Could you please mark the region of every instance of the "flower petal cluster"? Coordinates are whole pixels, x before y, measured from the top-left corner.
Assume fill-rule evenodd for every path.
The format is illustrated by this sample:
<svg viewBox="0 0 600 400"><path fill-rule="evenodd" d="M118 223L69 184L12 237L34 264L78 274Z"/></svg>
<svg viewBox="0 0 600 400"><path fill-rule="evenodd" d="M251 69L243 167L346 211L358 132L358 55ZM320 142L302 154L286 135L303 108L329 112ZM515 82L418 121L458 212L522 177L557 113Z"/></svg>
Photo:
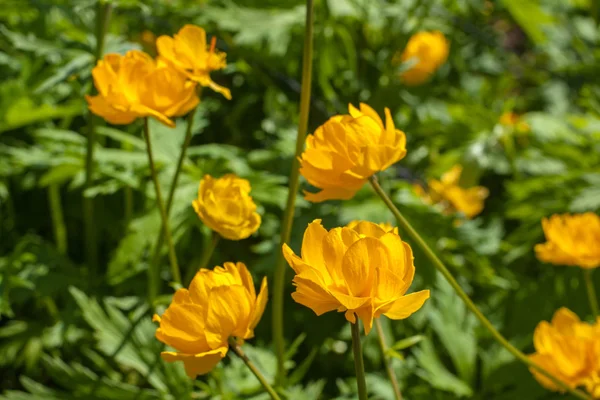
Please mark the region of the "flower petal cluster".
<svg viewBox="0 0 600 400"><path fill-rule="evenodd" d="M535 246L536 257L541 261L559 265L576 266L583 268L596 268L600 266L600 218L596 213L589 212L582 214L556 214L542 220L542 225L547 242Z"/></svg>
<svg viewBox="0 0 600 400"><path fill-rule="evenodd" d="M531 360L572 387L585 386L589 392L593 394L597 391L600 395L600 318L593 325L580 321L577 315L566 308L560 308L555 313L550 323L543 321L539 323L534 332L534 345L536 352L529 356ZM556 391L563 391L543 375L531 368L532 373L539 383L548 389Z"/></svg>
<svg viewBox="0 0 600 400"><path fill-rule="evenodd" d="M165 351L160 354L166 362L183 361L187 375L192 378L210 371L228 352L228 341L231 336L240 341L254 337L254 329L262 317L268 297L267 280L263 278L259 294L256 294L252 277L244 264L227 262L223 267L216 266L214 270L201 269L193 279L188 289L177 290L170 305L162 316L154 315L153 320L160 323L155 335L158 340L174 348L177 351Z"/></svg>
<svg viewBox="0 0 600 400"><path fill-rule="evenodd" d="M440 66L445 63L449 53L449 43L443 34L438 31L423 31L415 34L410 38L403 52L399 58L400 62L411 62L412 64L409 68L401 74L401 78L404 83L408 85L419 85L427 81Z"/></svg>
<svg viewBox="0 0 600 400"><path fill-rule="evenodd" d="M300 172L310 184L323 190L317 193L305 193L305 199L315 202L333 199L350 199L366 183L367 179L379 171L383 171L406 155L406 135L395 127L389 109L385 109L385 125L377 113L368 105L361 103L360 110L349 104L349 114L334 116L306 138L306 148L300 159Z"/></svg>
<svg viewBox="0 0 600 400"><path fill-rule="evenodd" d="M400 236L392 230L387 232L376 224L364 221L357 223L352 228L340 227L327 231L318 219L308 225L302 242L301 257L297 256L285 243L283 247L284 256L296 274L293 280L296 290L292 295L295 301L310 308L318 315L331 311L345 312L345 319L356 324L356 317L362 319L366 334L371 330L374 318L384 315L391 319L403 319L420 309L429 296L429 290L406 294L413 280L415 272L412 251L409 245L401 240Z"/></svg>
<svg viewBox="0 0 600 400"><path fill-rule="evenodd" d="M188 78L223 95L228 99L231 99L231 95L230 90L216 84L210 77L210 72L225 68L226 64L226 54L215 49L216 42L214 37L210 46L207 45L206 34L205 30L199 27L192 25L184 25L174 37L166 36L161 36L157 39L156 44L159 55L169 63L187 75Z"/></svg>
<svg viewBox="0 0 600 400"><path fill-rule="evenodd" d="M238 177L233 174L228 174L216 179L207 174L200 183L197 198L192 204L195 211L203 223L226 239L233 240L239 240L247 238L257 230L261 223L261 217L256 211L257 207L250 195L251 187L249 181Z"/></svg>
<svg viewBox="0 0 600 400"><path fill-rule="evenodd" d="M176 124L170 118L183 115L193 109L199 102L194 82L190 81L180 72L161 61L156 61L144 52L134 50L127 52L124 56L117 54L108 54L93 68L92 73L95 86L99 93L95 96L86 96L90 111L113 124L128 124L141 117L153 117L164 124L172 127Z"/></svg>

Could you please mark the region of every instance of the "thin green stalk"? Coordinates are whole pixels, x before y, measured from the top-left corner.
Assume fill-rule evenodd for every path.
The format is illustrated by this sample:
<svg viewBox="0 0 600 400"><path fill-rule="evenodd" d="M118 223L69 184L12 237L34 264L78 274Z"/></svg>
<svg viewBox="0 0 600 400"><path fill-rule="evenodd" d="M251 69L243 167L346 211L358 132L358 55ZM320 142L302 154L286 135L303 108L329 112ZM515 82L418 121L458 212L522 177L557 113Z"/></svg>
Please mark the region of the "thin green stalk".
<svg viewBox="0 0 600 400"><path fill-rule="evenodd" d="M199 263L196 268L190 268L186 273L185 280L184 283L189 284L197 271L208 266L213 253L218 244L220 240L220 235L213 231L211 236L210 241L206 247L203 252Z"/></svg>
<svg viewBox="0 0 600 400"><path fill-rule="evenodd" d="M410 238L425 254L435 267L445 278L468 308L486 329L488 330L495 340L514 356L529 367L535 369L559 387L581 399L591 400L591 397L579 390L572 388L549 372L532 361L523 353L504 338L488 319L487 319L463 290L447 268L423 239L407 220L403 216L380 186L375 175L368 179L375 191L394 215L397 220L399 226Z"/></svg>
<svg viewBox="0 0 600 400"><path fill-rule="evenodd" d="M90 274L90 282L94 282L95 276L97 272L97 259L98 257L94 216L94 199L85 196L85 190L91 187L93 183L94 171L94 160L95 130L96 118L94 114L89 111L87 123L87 132L88 136L86 154L85 166L86 170L83 202L85 233L86 258ZM95 35L96 39L95 60L95 64L102 58L105 38L112 8L111 4L107 4L102 0L97 2L96 21L96 30ZM91 94L95 94L95 89L92 84Z"/></svg>
<svg viewBox="0 0 600 400"><path fill-rule="evenodd" d="M172 238L165 206L162 195L154 162L148 123L148 118L144 118L144 137L146 142L148 158L150 170L154 185L156 194L156 199L162 222L162 226L167 243L169 252L169 257L172 275L174 282L181 284L181 277L177 261L174 244ZM158 268L149 267L149 282L155 284L155 280L158 280L159 276ZM158 284L149 288L150 291L149 296L152 303L157 294L154 290L158 288Z"/></svg>
<svg viewBox="0 0 600 400"><path fill-rule="evenodd" d="M393 388L394 396L396 400L403 400L397 379L392 367L390 360L388 359L387 352L388 349L380 318L376 318L374 322L377 330L379 346L382 354L382 358L385 365L387 374Z"/></svg>
<svg viewBox="0 0 600 400"><path fill-rule="evenodd" d="M359 320L355 314L356 319L356 323L350 323L351 327L352 339L352 346L354 357L355 371L357 380L358 392L359 400L367 400L368 398L366 386L365 371L362 350L360 338L360 331Z"/></svg>
<svg viewBox="0 0 600 400"><path fill-rule="evenodd" d="M280 398L271 385L270 385L262 374L247 356L241 348L233 338L230 338L229 341L230 348L245 364L255 376L273 400L280 400Z"/></svg>
<svg viewBox="0 0 600 400"><path fill-rule="evenodd" d="M55 240L59 252L64 255L67 253L68 248L67 233L61 201L60 186L54 183L49 185L48 189L48 193L50 206L51 216L53 224Z"/></svg>
<svg viewBox="0 0 600 400"><path fill-rule="evenodd" d="M590 305L591 310L595 319L600 316L598 302L592 276L593 269L582 269L588 297Z"/></svg>
<svg viewBox="0 0 600 400"><path fill-rule="evenodd" d="M192 136L192 128L194 116L196 108L188 113L186 132L178 160L177 166L170 185L166 206L166 212L167 218L169 217L173 200L180 174ZM159 265L161 250L163 247L165 236L165 231L164 222L161 222L161 227L159 231L155 246L150 268L157 270ZM157 292L159 289L152 289ZM160 283L157 281L153 283Z"/></svg>
<svg viewBox="0 0 600 400"><path fill-rule="evenodd" d="M299 121L295 154L293 158L288 187L288 194L286 206L281 226L280 246L290 241L291 233L295 210L295 202L299 184L299 158L302 152L307 131L310 105L312 70L313 48L313 0L306 0L306 15L303 58ZM285 353L284 330L284 298L286 267L283 253L279 251L274 273L273 300L272 330L277 359L277 376L276 380L280 385L285 377Z"/></svg>

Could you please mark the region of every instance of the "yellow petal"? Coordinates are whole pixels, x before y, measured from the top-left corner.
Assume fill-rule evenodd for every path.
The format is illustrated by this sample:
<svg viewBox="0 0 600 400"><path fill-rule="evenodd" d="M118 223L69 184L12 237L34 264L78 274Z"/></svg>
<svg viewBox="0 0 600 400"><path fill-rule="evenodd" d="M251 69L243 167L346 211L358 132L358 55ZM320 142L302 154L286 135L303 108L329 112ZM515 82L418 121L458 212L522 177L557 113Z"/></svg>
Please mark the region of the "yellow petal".
<svg viewBox="0 0 600 400"><path fill-rule="evenodd" d="M156 332L156 338L160 341L184 353L195 353L200 352L207 348L207 343L205 335L204 316L205 312L201 306L187 303L189 304L171 304L160 319L160 326Z"/></svg>
<svg viewBox="0 0 600 400"><path fill-rule="evenodd" d="M350 294L360 297L366 296L370 296L374 278L375 266L382 268L389 268L390 256L386 246L377 239L367 237L359 240L349 247L343 258L343 275Z"/></svg>
<svg viewBox="0 0 600 400"><path fill-rule="evenodd" d="M326 282L339 286L344 286L343 263L344 256L350 246L361 238L355 230L347 228L334 228L326 234L322 241L322 248L321 248L326 274L332 278Z"/></svg>
<svg viewBox="0 0 600 400"><path fill-rule="evenodd" d="M391 319L397 320L406 318L421 308L426 300L430 297L430 290L423 290L418 292L413 293L401 297L393 303L389 309L384 312L384 315Z"/></svg>
<svg viewBox="0 0 600 400"><path fill-rule="evenodd" d="M299 276L296 276L293 281L296 286L296 291L292 293L292 297L296 302L305 306L313 310L318 316L326 312L335 310L340 306L340 302L335 299L327 290L310 279L303 278Z"/></svg>
<svg viewBox="0 0 600 400"><path fill-rule="evenodd" d="M161 355L164 361L168 362L183 361L186 373L189 378L194 379L199 375L205 374L211 371L221 359L225 357L228 347L224 346L216 349L197 354L186 354L171 352L162 352Z"/></svg>
<svg viewBox="0 0 600 400"><path fill-rule="evenodd" d="M324 269L323 248L323 241L328 232L321 224L321 219L316 219L309 224L304 233L303 239L302 241L301 256L304 261L315 268L322 270Z"/></svg>
<svg viewBox="0 0 600 400"><path fill-rule="evenodd" d="M249 322L252 309L246 289L240 285L235 285L231 286L223 286L214 288L210 291L208 303L208 310L206 320L206 338L208 345L212 348L218 347L227 343L229 336L234 336L241 337L245 336Z"/></svg>
<svg viewBox="0 0 600 400"><path fill-rule="evenodd" d="M256 299L255 305L251 315L250 320L249 330L252 331L256 327L260 320L264 312L268 299L268 294L267 279L265 276L262 281L260 290L258 295ZM246 336L243 338L248 339L248 337Z"/></svg>

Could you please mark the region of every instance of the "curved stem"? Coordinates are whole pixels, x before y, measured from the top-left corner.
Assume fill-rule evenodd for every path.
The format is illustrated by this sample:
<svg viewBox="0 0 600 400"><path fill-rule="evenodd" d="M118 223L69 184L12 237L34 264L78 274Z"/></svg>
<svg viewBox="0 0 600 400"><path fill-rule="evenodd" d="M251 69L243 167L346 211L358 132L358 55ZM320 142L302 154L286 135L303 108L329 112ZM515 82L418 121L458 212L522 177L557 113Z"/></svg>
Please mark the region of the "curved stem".
<svg viewBox="0 0 600 400"><path fill-rule="evenodd" d="M230 348L245 364L259 381L264 388L273 400L281 400L279 396L267 381L266 379L258 369L246 355L241 348L233 338L229 338L229 342Z"/></svg>
<svg viewBox="0 0 600 400"><path fill-rule="evenodd" d="M55 239L58 251L63 255L66 255L68 249L67 232L61 200L60 187L57 183L53 183L48 186L48 191L50 207Z"/></svg>
<svg viewBox="0 0 600 400"><path fill-rule="evenodd" d="M300 101L300 109L298 131L296 141L296 148L292 163L288 186L288 194L286 206L281 226L280 246L290 241L295 209L295 202L299 184L299 158L302 152L307 131L310 104L312 71L313 47L313 0L306 0L306 17L304 39L304 47L302 73L302 81ZM283 310L286 268L282 251L279 250L274 274L272 328L273 337L277 358L277 373L276 382L281 383L285 377L285 346L284 337Z"/></svg>
<svg viewBox="0 0 600 400"><path fill-rule="evenodd" d="M150 170L154 185L156 194L156 199L162 221L162 225L169 250L169 258L173 280L177 283L181 284L181 279L174 246L169 225L165 206L162 195L154 162L148 123L148 118L144 118L144 137L146 142L148 159ZM153 291L158 287L157 283L159 278L158 267L150 265L149 274L150 282L154 284L150 289L153 290L149 295L152 303L157 293Z"/></svg>
<svg viewBox="0 0 600 400"><path fill-rule="evenodd" d="M423 239L407 220L403 216L380 186L375 175L368 179L375 191L394 215L400 227L410 238L421 249L436 268L445 278L468 308L493 337L500 344L515 357L529 367L536 370L550 380L559 387L581 399L591 400L591 398L579 390L572 388L549 372L532 361L523 353L515 347L505 338L500 333L486 317L482 313L463 290L447 268Z"/></svg>
<svg viewBox="0 0 600 400"><path fill-rule="evenodd" d="M197 268L191 268L187 271L184 283L188 284L193 278L196 272L203 268L206 268L208 265L216 247L220 239L220 235L216 232L212 232L212 235L210 241L204 250L201 258Z"/></svg>
<svg viewBox="0 0 600 400"><path fill-rule="evenodd" d="M402 396L396 376L392 368L390 360L388 360L387 351L388 348L386 342L385 337L381 323L381 318L375 318L375 324L378 336L379 347L382 354L382 358L385 365L387 374L392 386L394 394L396 400L402 400Z"/></svg>
<svg viewBox="0 0 600 400"><path fill-rule="evenodd" d="M368 399L366 387L366 383L364 365L361 343L360 338L360 333L359 320L355 315L356 323L350 323L351 327L352 337L352 346L354 358L355 370L357 380L358 392L359 400L366 400Z"/></svg>
<svg viewBox="0 0 600 400"><path fill-rule="evenodd" d="M600 316L598 302L592 276L593 269L583 269L583 274L591 310L595 319Z"/></svg>

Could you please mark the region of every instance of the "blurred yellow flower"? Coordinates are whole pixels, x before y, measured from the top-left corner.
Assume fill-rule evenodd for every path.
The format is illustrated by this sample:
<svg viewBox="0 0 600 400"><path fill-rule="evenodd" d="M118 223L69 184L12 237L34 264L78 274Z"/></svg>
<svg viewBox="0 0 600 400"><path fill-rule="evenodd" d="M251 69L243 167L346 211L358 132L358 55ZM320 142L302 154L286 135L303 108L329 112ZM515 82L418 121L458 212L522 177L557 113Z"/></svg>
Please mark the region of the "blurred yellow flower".
<svg viewBox="0 0 600 400"><path fill-rule="evenodd" d="M356 324L356 316L363 321L367 335L372 327L373 319L385 314L388 318L397 320L406 318L421 308L430 295L429 289L405 295L413 280L415 271L411 247L393 231L387 232L376 224L364 221L358 223L352 228L340 227L327 231L318 219L308 225L303 237L301 257L299 257L284 243L283 250L285 258L296 274L293 280L296 290L292 295L295 301L311 309L318 315L331 311L345 312L345 319Z"/></svg>
<svg viewBox="0 0 600 400"><path fill-rule="evenodd" d="M392 231L397 234L398 234L398 228L387 222L383 222L383 223L376 224L386 232L388 232ZM346 225L347 228L354 229L358 227L360 225L364 225L364 221L357 220L353 220Z"/></svg>
<svg viewBox="0 0 600 400"><path fill-rule="evenodd" d="M445 212L460 212L470 219L479 214L483 210L484 204L484 200L489 196L489 191L485 187L479 186L468 188L463 188L459 185L460 177L462 173L462 166L456 164L447 172L443 174L440 180L431 179L427 182L429 190L427 193L419 186L415 184L415 192L429 204L436 204L440 203L446 206Z"/></svg>
<svg viewBox="0 0 600 400"><path fill-rule="evenodd" d="M500 124L509 127L514 128L520 132L529 132L530 128L528 123L522 120L521 116L515 113L511 112L506 112L501 115L499 120Z"/></svg>
<svg viewBox="0 0 600 400"><path fill-rule="evenodd" d="M589 212L582 214L564 214L560 215L556 214L542 220L542 225L547 242L535 246L536 257L541 261L559 265L576 266L583 268L596 268L600 266L600 217L594 213Z"/></svg>
<svg viewBox="0 0 600 400"><path fill-rule="evenodd" d="M231 99L231 95L230 90L216 84L210 77L210 71L223 69L226 65L226 54L215 49L217 39L213 37L210 47L207 45L206 34L205 30L195 25L185 25L172 37L163 35L157 39L156 44L159 55L174 66L182 71L192 80L199 83L203 86L209 87L213 90L224 95L227 99Z"/></svg>
<svg viewBox="0 0 600 400"><path fill-rule="evenodd" d="M227 353L229 337L233 337L240 343L245 339L254 338L254 329L262 317L268 299L267 279L263 278L258 296L256 294L252 277L244 264L227 262L223 267L216 266L214 270L200 269L190 284L189 289L181 289L177 290L170 305L161 317L154 315L153 321L161 323L155 334L158 340L174 348L177 352L167 351L161 353L162 358L168 362L183 361L187 375L194 380L195 376L208 373Z"/></svg>
<svg viewBox="0 0 600 400"><path fill-rule="evenodd" d="M600 319L593 325L583 322L572 312L565 308L560 308L554 315L551 322L543 321L539 323L534 332L534 345L536 352L529 356L531 360L557 377L573 388L585 385L588 391L592 393L600 388L598 377L600 370ZM550 380L532 368L530 370L541 385L553 391L563 391Z"/></svg>
<svg viewBox="0 0 600 400"><path fill-rule="evenodd" d="M300 172L310 184L323 190L317 193L305 193L305 199L316 202L333 199L350 199L366 183L367 179L379 171L383 171L406 155L406 138L404 132L396 129L388 107L385 111L386 121L385 126L377 113L368 105L361 103L360 110L349 104L349 115L338 115L331 118L311 135L306 138L306 148L300 158Z"/></svg>
<svg viewBox="0 0 600 400"><path fill-rule="evenodd" d="M401 80L408 85L419 85L427 81L430 77L441 65L445 63L449 53L449 43L441 31L423 31L415 34L410 38L402 54L395 57L394 63L398 64L401 62L410 62L415 63L407 70L401 73Z"/></svg>
<svg viewBox="0 0 600 400"><path fill-rule="evenodd" d="M239 240L247 238L257 230L261 223L261 217L256 211L256 205L250 195L251 187L248 181L240 178L233 174L228 174L216 180L207 174L199 184L198 197L192 204L197 214L203 223L226 239L233 240Z"/></svg>
<svg viewBox="0 0 600 400"><path fill-rule="evenodd" d="M95 96L86 96L90 111L113 124L128 124L141 117L153 117L172 128L175 124L170 118L183 115L193 109L199 102L195 88L196 84L188 80L178 71L161 62L156 62L147 54L133 49L124 56L117 54L107 54L92 70L94 82L99 94Z"/></svg>

